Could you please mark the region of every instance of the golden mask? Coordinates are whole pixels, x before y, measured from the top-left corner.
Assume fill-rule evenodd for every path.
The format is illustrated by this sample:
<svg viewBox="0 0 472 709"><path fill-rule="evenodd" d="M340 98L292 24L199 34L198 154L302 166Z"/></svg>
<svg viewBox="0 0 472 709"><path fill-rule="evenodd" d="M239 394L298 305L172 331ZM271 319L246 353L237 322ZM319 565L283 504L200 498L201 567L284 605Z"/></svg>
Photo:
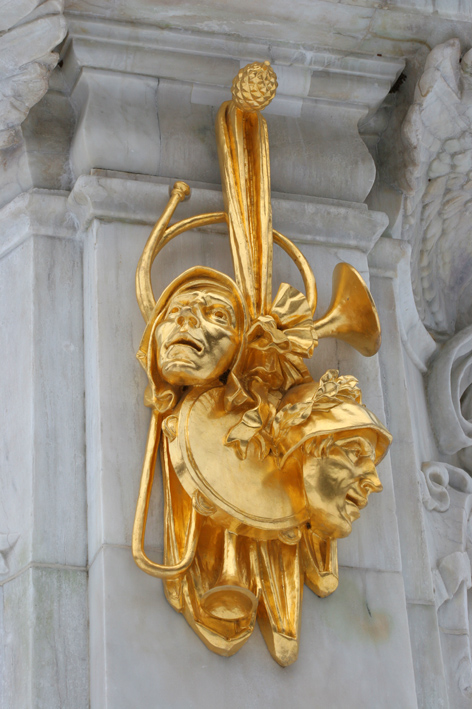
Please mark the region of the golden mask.
<svg viewBox="0 0 472 709"><path fill-rule="evenodd" d="M225 211L196 216L168 226L177 204L191 193L186 183L176 182L167 206L146 243L136 274L137 299L147 326L137 355L149 378L144 400L152 412L132 539L133 556L140 569L163 580L168 601L184 617L209 649L222 655L231 656L249 639L257 619L272 657L284 667L297 659L303 582L321 597L332 593L338 584L337 539L348 535L371 493L383 489L375 467L386 453L392 437L374 414L363 405L356 379L331 370L314 383L304 363L322 337L339 337L367 356L375 354L380 344L380 329L373 299L358 272L347 264L338 264L333 275L333 298L327 315L315 321L316 281L307 260L292 242L272 228L268 127L260 112L274 98L277 86L276 75L267 61L242 68L232 84L232 100L224 103L217 114L216 129ZM183 273L155 301L151 281L151 267L163 246L185 230L220 222L227 223L235 278L199 265ZM144 551L146 522L158 452L161 459L165 512L164 564L151 561ZM302 275L306 294L283 282L272 300L272 265L274 240L292 257Z"/></svg>
<svg viewBox="0 0 472 709"><path fill-rule="evenodd" d="M190 288L177 293L171 300L160 323L156 328L155 335L157 347L158 369L163 379L172 384L189 386L207 384L216 380L228 370L234 359L240 343L235 307L230 294L219 287L197 289Z"/></svg>

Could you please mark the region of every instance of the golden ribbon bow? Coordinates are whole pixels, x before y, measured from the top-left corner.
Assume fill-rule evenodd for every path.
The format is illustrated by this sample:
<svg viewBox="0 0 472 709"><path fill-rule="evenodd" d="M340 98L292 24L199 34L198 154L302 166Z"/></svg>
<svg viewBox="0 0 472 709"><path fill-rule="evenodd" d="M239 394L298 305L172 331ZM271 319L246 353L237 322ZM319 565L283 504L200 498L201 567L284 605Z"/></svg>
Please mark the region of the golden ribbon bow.
<svg viewBox="0 0 472 709"><path fill-rule="evenodd" d="M226 444L234 447L239 457L246 458L248 445L252 441L259 446L259 457L265 457L270 449L269 427L276 414L276 407L282 396L291 386L312 380L302 358L311 356L317 343L317 339L311 309L305 296L294 287L283 282L279 288L268 315L260 315L250 327L247 336L247 354L245 360L245 372L244 382L246 393L246 401L255 401L255 406L245 412L238 424L230 429L226 438Z"/></svg>
<svg viewBox="0 0 472 709"><path fill-rule="evenodd" d="M285 435L287 428L299 426L315 411L326 412L337 406L347 402L354 402L362 405L362 396L358 384L358 380L352 376L339 376L339 371L335 369L329 369L321 378L318 384L318 388L306 400L298 401L282 407L273 420L271 431L271 436L275 444Z"/></svg>
<svg viewBox="0 0 472 709"><path fill-rule="evenodd" d="M317 342L317 338L311 310L305 295L289 284L281 283L268 315L261 315L255 320L248 333L249 347L262 350L275 349L280 355L289 352L304 357L311 357Z"/></svg>

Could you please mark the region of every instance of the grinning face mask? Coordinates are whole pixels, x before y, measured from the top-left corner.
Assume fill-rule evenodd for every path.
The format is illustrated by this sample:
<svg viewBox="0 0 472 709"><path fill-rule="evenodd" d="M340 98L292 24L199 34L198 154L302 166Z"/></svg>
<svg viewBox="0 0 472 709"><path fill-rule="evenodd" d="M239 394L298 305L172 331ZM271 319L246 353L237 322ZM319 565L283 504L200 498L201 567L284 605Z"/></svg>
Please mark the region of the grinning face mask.
<svg viewBox="0 0 472 709"><path fill-rule="evenodd" d="M353 521L359 518L361 510L367 505L370 492L381 492L382 485L378 477L374 461L375 454L374 447L366 437L370 433L365 431L363 437L355 436L331 442L326 451L321 454L310 455L310 446L308 441L303 464L303 475L312 527L321 538L340 538L350 535Z"/></svg>

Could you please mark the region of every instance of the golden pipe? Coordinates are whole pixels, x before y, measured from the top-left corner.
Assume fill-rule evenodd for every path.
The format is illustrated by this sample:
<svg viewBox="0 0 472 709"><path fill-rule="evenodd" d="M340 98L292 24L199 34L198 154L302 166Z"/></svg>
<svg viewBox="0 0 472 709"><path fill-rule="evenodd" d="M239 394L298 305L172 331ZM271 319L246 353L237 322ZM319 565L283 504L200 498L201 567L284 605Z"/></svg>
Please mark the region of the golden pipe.
<svg viewBox="0 0 472 709"><path fill-rule="evenodd" d="M139 568L151 575L163 579L175 579L184 574L193 562L203 518L192 505L191 515L188 527L185 548L182 558L177 564L169 566L156 563L150 560L144 552L144 543L149 504L152 488L161 428L161 416L157 412L153 412L146 449L132 535L132 553L135 561Z"/></svg>
<svg viewBox="0 0 472 709"><path fill-rule="evenodd" d="M145 246L141 257L138 263L136 274L136 294L139 307L146 322L148 322L156 303L153 293L151 279L151 266L157 254L162 247L160 242L167 226L178 204L190 195L190 188L186 183L179 181L174 184L169 201L161 216L153 228Z"/></svg>
<svg viewBox="0 0 472 709"><path fill-rule="evenodd" d="M257 608L257 598L251 590L246 587L241 576L240 566L241 562L237 552L237 545L238 535L226 529L224 535L223 555L221 571L215 586L209 589L201 598L201 607L212 617L222 620L240 621L253 615Z"/></svg>
<svg viewBox="0 0 472 709"><path fill-rule="evenodd" d="M154 258L164 246L168 244L172 239L184 232L190 230L213 224L225 222L227 218L225 212L215 212L213 213L207 213L187 218L178 222L167 228L157 250L154 254Z"/></svg>
<svg viewBox="0 0 472 709"><path fill-rule="evenodd" d="M316 282L309 264L307 260L294 243L278 231L273 230L274 241L279 246L292 258L300 272L304 283L308 302L313 314L316 310L317 298ZM153 261L162 248L168 244L172 239L184 232L189 230L227 221L227 216L225 212L215 212L194 216L177 222L166 229L161 239L156 245L152 257L151 266Z"/></svg>
<svg viewBox="0 0 472 709"><path fill-rule="evenodd" d="M286 237L278 231L273 230L274 241L292 258L300 272L305 286L307 300L311 309L313 316L315 312L317 303L317 292L315 279L310 266L307 260L298 248Z"/></svg>

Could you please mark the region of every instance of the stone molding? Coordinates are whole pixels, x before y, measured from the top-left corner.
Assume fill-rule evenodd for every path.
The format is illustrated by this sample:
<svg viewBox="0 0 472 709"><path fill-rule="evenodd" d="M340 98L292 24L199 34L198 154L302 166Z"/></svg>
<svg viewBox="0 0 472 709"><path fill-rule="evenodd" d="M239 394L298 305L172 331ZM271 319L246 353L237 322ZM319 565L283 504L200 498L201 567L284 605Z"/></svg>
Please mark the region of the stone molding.
<svg viewBox="0 0 472 709"><path fill-rule="evenodd" d="M427 372L430 360L436 349L436 344L424 326L420 318L415 303L411 283L410 267L411 253L411 248L409 244L403 241L382 236L378 241L369 255L369 264L371 276L393 278L399 327L402 342L408 355L417 368L423 373Z"/></svg>
<svg viewBox="0 0 472 709"><path fill-rule="evenodd" d="M68 14L69 34L63 50L65 75L71 89L84 66L186 82L214 89L230 88L233 77L241 66L255 59L270 60L278 76L279 85L277 95L267 113L278 113L281 104L290 97L295 99L334 102L341 105L357 106L364 114L377 108L404 67L404 61L398 58L375 56L346 51L312 48L300 53L299 47L285 42L272 42L254 39L244 40L230 36L198 32L186 33L157 27L87 18ZM214 93L214 105L221 103L221 94Z"/></svg>
<svg viewBox="0 0 472 709"><path fill-rule="evenodd" d="M0 259L8 254L30 236L38 235L72 239L77 237L77 230L71 215L67 213L67 193L58 191L34 189L17 196L8 204L0 210L0 221L2 225L2 237L0 243Z"/></svg>
<svg viewBox="0 0 472 709"><path fill-rule="evenodd" d="M383 213L371 211L364 205L343 203L336 204L329 200L315 199L285 199L279 196L272 199L275 228L290 235L293 240L299 243L308 243L356 249L366 253L370 251L387 225L387 217ZM153 225L159 215L157 205L164 202L174 181L162 177L147 182L146 176L134 180L132 175L111 176L105 171L94 171L99 174L79 177L68 199L68 208L77 220L81 230L85 231L94 219L106 221L125 221L130 223ZM183 219L193 214L224 210L221 188L194 186L190 180L192 191L190 199L179 205L178 217ZM224 225L215 225L211 230L226 233Z"/></svg>
<svg viewBox="0 0 472 709"><path fill-rule="evenodd" d="M197 30L209 33L224 33L227 37L244 38L265 38L275 44L285 39L298 44L301 53L313 45L334 47L353 52L364 52L373 56L378 53L402 56L414 54L421 46L437 44L461 31L465 38L470 32L470 14L468 5L461 0L403 0L381 4L376 0L352 0L337 2L318 0L309 3L299 0L283 3L260 0L256 6L252 0L241 0L236 4L227 0L203 0L196 5L190 0L182 0L177 4L159 0L113 0L93 0L68 0L67 5L70 14L93 14L97 17L110 18L126 23L138 16L143 25L152 24L178 28L184 32Z"/></svg>

